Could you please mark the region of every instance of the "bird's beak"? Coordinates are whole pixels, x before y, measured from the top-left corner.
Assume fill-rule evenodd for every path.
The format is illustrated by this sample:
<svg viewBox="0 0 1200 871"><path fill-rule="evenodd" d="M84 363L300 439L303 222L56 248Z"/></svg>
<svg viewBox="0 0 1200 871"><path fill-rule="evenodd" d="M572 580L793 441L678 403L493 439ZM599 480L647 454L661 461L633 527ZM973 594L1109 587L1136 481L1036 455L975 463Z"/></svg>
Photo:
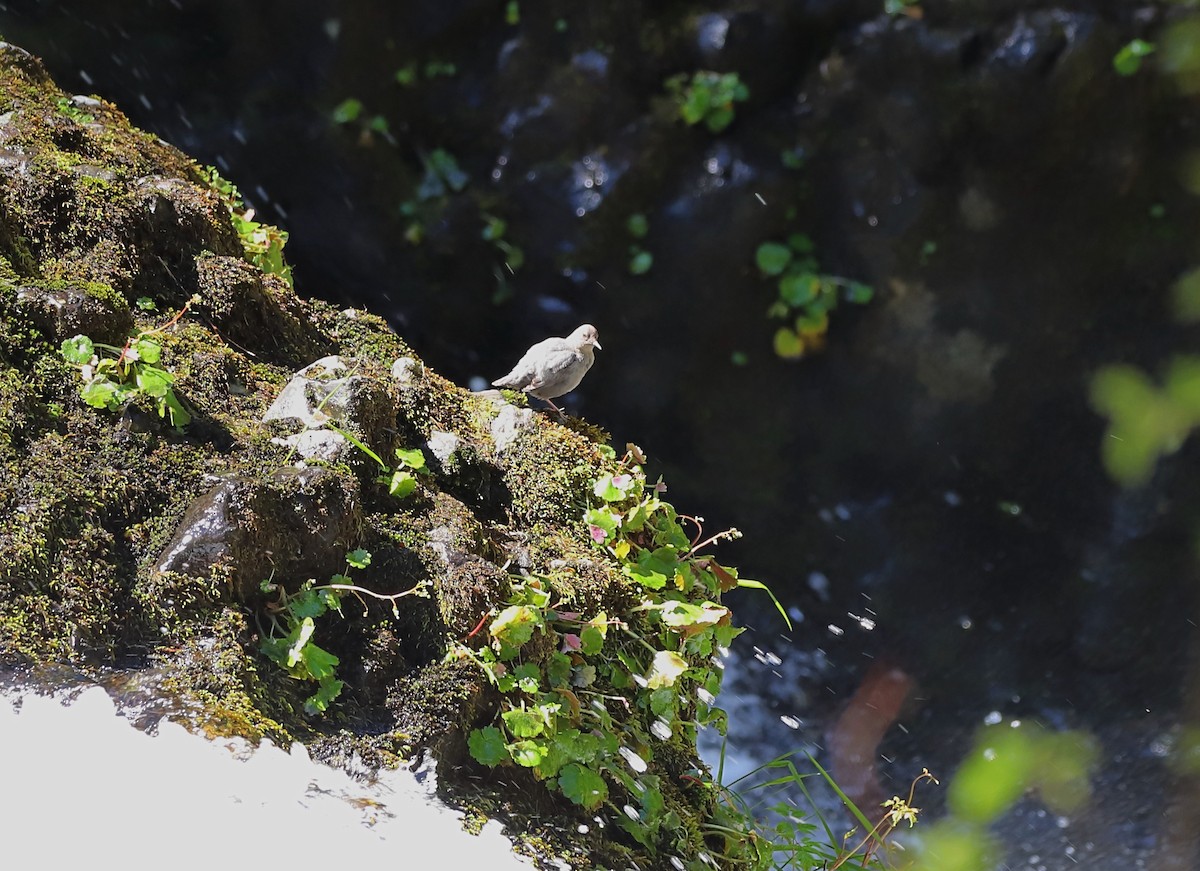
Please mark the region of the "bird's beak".
<svg viewBox="0 0 1200 871"><path fill-rule="evenodd" d="M593 339L589 342L597 349L603 350L600 344L597 339Z"/></svg>

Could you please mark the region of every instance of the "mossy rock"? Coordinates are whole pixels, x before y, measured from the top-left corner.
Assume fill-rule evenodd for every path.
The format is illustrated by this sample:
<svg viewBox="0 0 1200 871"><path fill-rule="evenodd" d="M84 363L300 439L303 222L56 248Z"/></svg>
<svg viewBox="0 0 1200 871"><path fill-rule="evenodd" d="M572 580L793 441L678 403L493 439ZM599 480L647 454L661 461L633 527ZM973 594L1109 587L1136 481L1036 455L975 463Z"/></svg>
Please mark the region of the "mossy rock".
<svg viewBox="0 0 1200 871"><path fill-rule="evenodd" d="M61 664L99 673L120 665L124 679L157 692L172 715L207 733L306 741L322 759L391 761L424 750L469 773L475 802L507 790L468 756L466 735L496 716L498 696L468 651L485 643L484 621L506 604L513 574L542 577L565 608L619 615L640 604L615 563L592 545L582 520L595 479L614 465L606 434L575 421L570 428L493 396L475 395L436 375L379 316L300 298L284 275L265 272L238 232L240 204L181 152L136 128L110 103L60 92L34 57L0 43L0 516L0 661ZM338 406L337 430L355 446L346 459L304 460L287 441L315 424L263 416L297 369L327 355L354 362L355 396ZM289 597L332 583L340 609L313 621L313 641L335 660L342 693L324 717L305 712L315 685L279 667L259 651L264 640L279 633ZM158 364L190 420L175 427L154 393L140 387L112 409L90 406L80 391L105 356L129 368L128 349L150 336L162 352ZM592 849L569 846L580 812L561 796L538 788L528 812L563 816L541 833L577 858ZM389 495L385 470L396 448L421 449L430 464L404 499ZM78 332L93 338L96 359L68 362L59 346ZM647 868L661 865L633 843L608 845ZM694 761L694 747L679 751L663 777L675 777ZM686 815L693 803L672 786L672 810ZM370 551L348 578L348 551Z"/></svg>

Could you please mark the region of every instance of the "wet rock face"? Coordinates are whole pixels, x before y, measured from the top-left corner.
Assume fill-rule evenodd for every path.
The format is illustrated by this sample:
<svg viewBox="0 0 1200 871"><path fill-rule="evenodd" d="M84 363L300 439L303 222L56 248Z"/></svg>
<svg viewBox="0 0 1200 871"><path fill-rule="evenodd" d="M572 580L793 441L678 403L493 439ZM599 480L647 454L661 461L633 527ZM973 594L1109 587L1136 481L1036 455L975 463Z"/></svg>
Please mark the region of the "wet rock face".
<svg viewBox="0 0 1200 871"><path fill-rule="evenodd" d="M329 344L313 327L308 317L282 278L265 274L239 257L213 255L199 258L195 262L196 281L202 297L197 309L211 317L219 330L231 341L244 346L265 342L273 344L270 351L274 359L284 365L293 365L322 356L329 350Z"/></svg>
<svg viewBox="0 0 1200 871"><path fill-rule="evenodd" d="M5 80L6 111L0 117L0 134L7 158L0 160L0 225L0 254L23 270L37 263L41 279L101 282L130 297L147 296L180 304L198 290L194 257L202 251L239 256L242 247L215 193L192 183L196 178L195 165L175 150L120 125L124 118L109 104L90 98L72 98L37 89L49 81L36 61L26 61L25 77L14 73ZM11 58L12 52L0 51L0 57Z"/></svg>
<svg viewBox="0 0 1200 871"><path fill-rule="evenodd" d="M156 573L172 572L202 578L218 573L228 576L238 602L254 602L261 596L260 583L269 577L289 589L310 578L325 579L344 566L344 554L358 542L362 520L355 486L329 470L283 468L261 481L232 478L219 482L191 505L173 538L155 564Z"/></svg>
<svg viewBox="0 0 1200 871"><path fill-rule="evenodd" d="M71 285L59 283L51 286L25 286L17 289L16 298L19 306L26 311L31 321L55 344L80 334L88 335L95 341L121 346L130 335L133 325L133 320L128 304L108 286L83 284Z"/></svg>

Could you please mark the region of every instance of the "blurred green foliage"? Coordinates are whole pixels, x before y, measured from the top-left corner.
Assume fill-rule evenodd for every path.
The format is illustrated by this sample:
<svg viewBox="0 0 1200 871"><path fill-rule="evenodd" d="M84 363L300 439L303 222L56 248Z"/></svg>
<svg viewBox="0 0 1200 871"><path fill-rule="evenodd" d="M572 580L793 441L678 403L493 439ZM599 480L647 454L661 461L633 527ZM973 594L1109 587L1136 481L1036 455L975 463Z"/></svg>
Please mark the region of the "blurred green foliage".
<svg viewBox="0 0 1200 871"><path fill-rule="evenodd" d="M1133 366L1115 365L1104 367L1094 376L1091 387L1092 407L1109 418L1109 426L1102 445L1103 462L1110 475L1124 486L1137 486L1148 481L1159 458L1175 453L1200 422L1200 356L1179 356L1171 361L1161 387L1155 384L1147 374Z"/></svg>
<svg viewBox="0 0 1200 871"><path fill-rule="evenodd" d="M1185 93L1200 93L1200 16L1193 16L1172 23L1165 27L1157 43L1159 55L1158 65L1163 71L1174 79L1178 88Z"/></svg>
<svg viewBox="0 0 1200 871"><path fill-rule="evenodd" d="M642 275L649 271L653 264L653 254L642 246L640 242L645 239L649 231L649 223L645 215L641 213L633 213L626 222L626 228L629 234L635 241L630 245L628 250L629 254L628 269L632 275Z"/></svg>
<svg viewBox="0 0 1200 871"><path fill-rule="evenodd" d="M913 871L982 871L996 867L999 850L995 841L986 828L1030 790L1052 811L1060 814L1078 810L1090 798L1090 773L1099 755L1098 742L1090 735L1077 731L1053 732L1037 727L1018 723L986 727L980 734L973 749L961 765L946 793L950 815L929 827L923 835L915 862L910 866Z"/></svg>
<svg viewBox="0 0 1200 871"><path fill-rule="evenodd" d="M666 80L667 91L676 97L681 118L689 125L695 125L703 122L710 132L719 133L728 127L735 118L734 104L748 99L749 91L736 73L720 73L702 70L694 73L690 79L684 73Z"/></svg>
<svg viewBox="0 0 1200 871"><path fill-rule="evenodd" d="M790 322L777 330L774 337L774 349L779 356L788 359L797 359L822 348L829 324L829 313L837 307L840 298L852 304L864 304L870 301L874 292L869 285L820 272L812 240L805 234L795 233L784 242L764 242L756 250L756 263L761 274L776 279L778 297L768 311L769 316Z"/></svg>
<svg viewBox="0 0 1200 871"><path fill-rule="evenodd" d="M1155 45L1140 39L1134 39L1121 48L1114 57L1112 63L1116 72L1123 76L1130 76L1136 73L1141 67L1142 59L1153 53L1156 49Z"/></svg>

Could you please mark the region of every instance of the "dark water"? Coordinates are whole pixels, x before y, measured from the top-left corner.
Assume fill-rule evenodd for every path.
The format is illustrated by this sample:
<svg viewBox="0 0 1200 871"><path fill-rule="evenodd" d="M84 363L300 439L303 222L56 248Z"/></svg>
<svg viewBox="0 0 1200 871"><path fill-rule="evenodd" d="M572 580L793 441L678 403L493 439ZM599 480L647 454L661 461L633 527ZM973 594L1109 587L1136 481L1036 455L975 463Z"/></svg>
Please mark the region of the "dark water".
<svg viewBox="0 0 1200 871"><path fill-rule="evenodd" d="M1090 733L1100 744L1091 805L1068 817L1026 797L999 824L1012 868L1132 868L1197 855L1195 828L1174 834L1166 821L1193 808L1169 758L1194 705L1196 449L1187 443L1141 489L1122 491L1099 462L1106 421L1089 407L1090 378L1103 365L1128 361L1155 372L1197 338L1170 318L1168 287L1196 258L1200 201L1181 186L1179 165L1196 143L1195 103L1155 70L1120 78L1109 63L1121 44L1162 27L1167 7L1098 3L929 4L925 22L891 20L871 2L744 3L735 6L523 4L519 24L506 24L502 3L236 4L145 1L97 12L86 3L0 3L0 33L44 58L62 87L111 98L137 123L223 171L265 218L287 228L299 291L385 313L435 368L462 384L499 376L531 341L593 321L605 348L569 408L646 448L677 506L747 533L726 557L773 588L797 621L790 632L761 596L735 602L746 625L728 684L730 766L742 771L798 746L826 754L842 708L882 665L902 673L912 688L878 750L882 791L902 792L923 766L950 776L985 722L1027 721ZM870 282L878 292L870 306L837 309L824 354L790 363L771 352L773 287L754 268L755 247L800 230L813 237L823 270ZM739 71L752 96L723 135L683 127L662 95L667 75L707 67ZM453 155L469 182L459 194L421 202L424 162L439 147ZM331 111L350 96L388 125L333 124ZM504 219L524 265L480 236L489 216ZM653 269L636 277L625 266L635 243L654 253ZM645 213L650 234L638 241L625 228L629 214ZM393 75L412 63L418 85L407 89ZM414 198L423 241L409 243ZM785 167L780 153L804 156L801 170Z"/></svg>

